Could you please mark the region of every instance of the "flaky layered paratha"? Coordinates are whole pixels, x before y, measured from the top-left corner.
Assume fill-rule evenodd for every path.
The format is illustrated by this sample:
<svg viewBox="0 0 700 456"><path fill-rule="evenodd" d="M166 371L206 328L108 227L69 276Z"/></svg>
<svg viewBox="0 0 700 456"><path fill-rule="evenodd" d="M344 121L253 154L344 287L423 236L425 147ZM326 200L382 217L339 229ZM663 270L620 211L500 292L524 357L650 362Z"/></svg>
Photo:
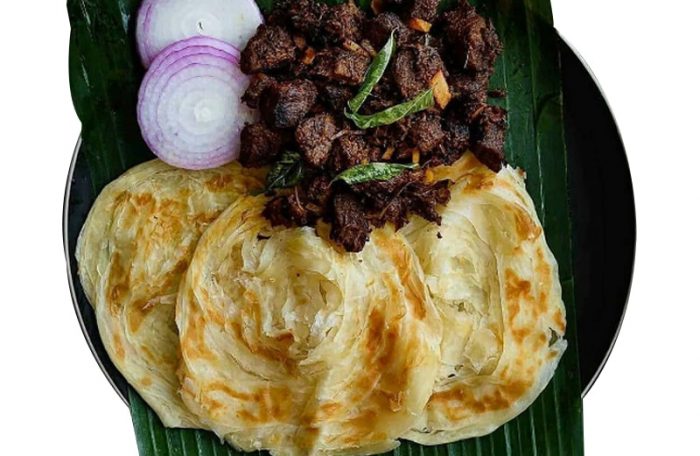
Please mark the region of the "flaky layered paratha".
<svg viewBox="0 0 700 456"><path fill-rule="evenodd" d="M549 382L566 347L563 337L566 323L556 262L547 244L532 201L526 191L522 174L508 166L496 174L482 165L470 154L453 166L438 169L436 178L449 178L454 182L451 201L442 212L442 227L415 218L402 231L419 257L431 295L442 317L444 325L441 365L434 392L421 418L405 437L423 444L439 444L488 434L526 409L537 397Z"/></svg>
<svg viewBox="0 0 700 456"><path fill-rule="evenodd" d="M176 373L180 358L178 337L174 319L174 306L180 280L187 268L195 247L203 231L228 205L250 189L262 187L261 181L249 170L244 171L237 163L213 170L191 172L174 168L157 159L135 167L106 187L97 199L81 232L76 253L83 287L95 310L100 334L110 358L127 380L159 415L165 425L171 427L200 427L197 419L184 406L178 394L179 384Z"/></svg>
<svg viewBox="0 0 700 456"><path fill-rule="evenodd" d="M441 322L426 289L418 261L402 236L388 230L376 230L361 254L345 253L310 228L272 228L262 216L264 197L245 197L236 201L203 235L181 288L176 312L183 356L182 374L182 398L207 427L245 451L267 448L275 455L318 454L375 454L398 446L397 438L408 430L422 412L431 393L438 366Z"/></svg>

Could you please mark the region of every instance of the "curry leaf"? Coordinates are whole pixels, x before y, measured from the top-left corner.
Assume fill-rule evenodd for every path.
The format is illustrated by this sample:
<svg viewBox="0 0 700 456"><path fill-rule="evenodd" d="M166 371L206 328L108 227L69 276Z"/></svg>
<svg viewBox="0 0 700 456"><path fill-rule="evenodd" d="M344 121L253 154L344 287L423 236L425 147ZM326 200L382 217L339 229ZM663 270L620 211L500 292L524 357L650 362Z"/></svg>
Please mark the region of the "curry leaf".
<svg viewBox="0 0 700 456"><path fill-rule="evenodd" d="M414 170L418 168L418 164L406 164L394 163L374 162L376 163L362 164L348 169L337 175L332 182L341 180L351 185L374 181L385 181L398 176L407 170Z"/></svg>
<svg viewBox="0 0 700 456"><path fill-rule="evenodd" d="M391 107L383 111L369 115L362 115L345 111L345 116L354 122L357 127L363 129L374 128L380 126L392 124L407 116L433 107L435 102L432 88L421 93L414 98L406 102Z"/></svg>
<svg viewBox="0 0 700 456"><path fill-rule="evenodd" d="M357 113L385 72L388 66L395 49L394 29L385 45L375 57L367 71L364 81L357 95L347 103L352 113Z"/></svg>
<svg viewBox="0 0 700 456"><path fill-rule="evenodd" d="M273 166L268 174L267 179L266 191L283 188L291 187L299 183L304 176L305 169L299 153L295 152L287 151L282 156Z"/></svg>

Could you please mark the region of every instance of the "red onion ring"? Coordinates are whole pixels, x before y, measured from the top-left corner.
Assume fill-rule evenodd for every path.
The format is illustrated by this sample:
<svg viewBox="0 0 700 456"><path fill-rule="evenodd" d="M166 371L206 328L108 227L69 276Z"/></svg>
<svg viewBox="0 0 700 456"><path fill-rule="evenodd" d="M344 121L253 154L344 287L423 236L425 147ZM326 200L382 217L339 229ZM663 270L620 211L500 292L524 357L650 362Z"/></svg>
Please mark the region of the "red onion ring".
<svg viewBox="0 0 700 456"><path fill-rule="evenodd" d="M248 78L239 69L237 52L230 49L226 43L209 41L212 46L203 44L202 38L192 38L171 46L158 56L149 70L141 86L137 110L139 123L145 141L155 155L171 165L187 169L203 169L217 167L232 161L238 157L240 145L240 132L246 123L255 121L255 113L239 100L248 86Z"/></svg>
<svg viewBox="0 0 700 456"><path fill-rule="evenodd" d="M264 20L255 0L144 0L138 12L136 28L136 36L138 49L143 65L148 68L159 53L171 44L191 37L202 36L212 37L240 48L254 35L257 28Z"/></svg>

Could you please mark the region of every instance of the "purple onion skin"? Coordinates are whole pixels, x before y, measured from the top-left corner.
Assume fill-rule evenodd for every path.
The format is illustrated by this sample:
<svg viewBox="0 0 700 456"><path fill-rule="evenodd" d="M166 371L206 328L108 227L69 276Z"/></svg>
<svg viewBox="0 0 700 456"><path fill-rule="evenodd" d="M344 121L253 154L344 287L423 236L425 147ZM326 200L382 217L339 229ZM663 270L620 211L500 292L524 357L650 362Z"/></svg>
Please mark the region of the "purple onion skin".
<svg viewBox="0 0 700 456"><path fill-rule="evenodd" d="M245 122L254 120L254 113L240 101L240 97L247 86L248 78L242 74L238 66L240 53L232 45L210 38L195 37L173 44L161 53L152 64L141 86L137 110L138 120L144 139L155 155L171 165L188 169L203 169L217 167L237 159L240 142L240 132ZM172 128L173 123L177 124L179 119L184 119L174 105L172 110L166 114L170 125L161 123L159 106L173 101L164 97L176 91L178 85L172 85L181 80L182 85L197 79L214 78L229 85L225 96L234 96L236 101L230 105L232 111L224 113L225 119L234 119L234 122L223 123L212 135L203 135L201 142L196 143L197 134L181 135ZM214 90L215 84L202 84L197 90ZM205 94L203 100L213 100L218 95L214 92ZM188 119L192 119L191 115L183 114ZM210 46L205 43L215 44Z"/></svg>

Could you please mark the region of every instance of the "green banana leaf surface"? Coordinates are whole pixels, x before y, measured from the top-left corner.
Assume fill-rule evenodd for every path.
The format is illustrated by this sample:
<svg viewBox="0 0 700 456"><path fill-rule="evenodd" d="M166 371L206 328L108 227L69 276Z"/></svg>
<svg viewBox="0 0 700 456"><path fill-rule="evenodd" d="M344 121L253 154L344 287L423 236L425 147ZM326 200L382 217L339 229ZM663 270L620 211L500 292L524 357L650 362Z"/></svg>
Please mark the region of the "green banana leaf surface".
<svg viewBox="0 0 700 456"><path fill-rule="evenodd" d="M550 385L528 410L490 435L451 444L431 447L405 442L393 452L396 456L433 455L465 456L488 455L551 455L574 456L583 455L583 432L571 258L571 232L567 184L567 171L558 47L549 0L472 0L479 11L493 21L504 44L504 53L498 62L491 86L507 90L507 97L499 102L509 110L509 126L506 149L509 162L524 169L528 175L527 185L537 207L549 244L558 260L568 317L567 339L569 347ZM75 109L82 122L81 159L85 161L93 194L83 196L92 202L104 186L134 165L154 157L143 142L136 120L136 102L139 85L144 73L137 54L134 36L135 17L141 0L68 0L68 11L72 28L69 60L70 82ZM240 453L222 443L210 432L192 430L166 429L134 390L129 390L129 400L140 456L232 456ZM269 9L276 0L257 0L262 9ZM361 0L359 4L366 8L370 0Z"/></svg>

